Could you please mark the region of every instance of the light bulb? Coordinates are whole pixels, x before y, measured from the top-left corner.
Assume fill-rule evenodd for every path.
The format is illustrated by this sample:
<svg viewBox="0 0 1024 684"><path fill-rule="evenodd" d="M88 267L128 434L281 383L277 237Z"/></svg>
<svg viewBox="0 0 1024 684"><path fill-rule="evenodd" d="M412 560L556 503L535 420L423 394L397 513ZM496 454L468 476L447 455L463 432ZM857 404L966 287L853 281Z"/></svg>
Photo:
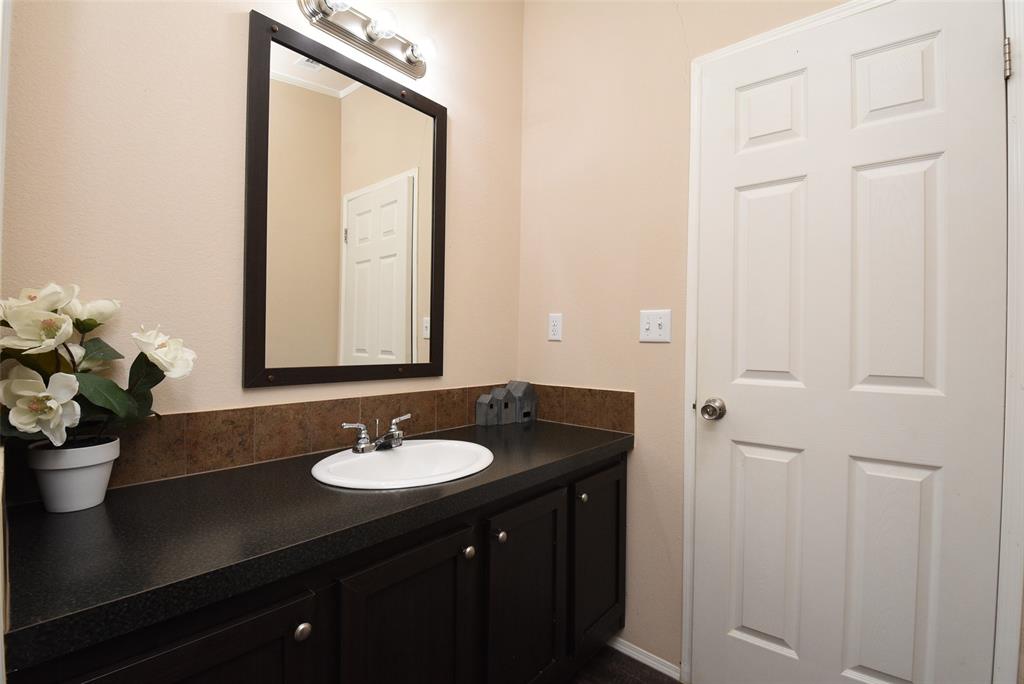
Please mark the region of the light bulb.
<svg viewBox="0 0 1024 684"><path fill-rule="evenodd" d="M372 41L394 38L397 34L398 30L398 25L397 18L391 10L383 9L377 9L374 13L365 29L368 38Z"/></svg>
<svg viewBox="0 0 1024 684"><path fill-rule="evenodd" d="M342 0L325 0L326 6L334 13L340 13L349 11L352 6L350 3Z"/></svg>
<svg viewBox="0 0 1024 684"><path fill-rule="evenodd" d="M420 47L418 44L413 43L408 46L405 53L406 60L411 64L421 64L424 60L424 56Z"/></svg>
<svg viewBox="0 0 1024 684"><path fill-rule="evenodd" d="M437 58L437 49L435 43L431 38L428 37L421 40L417 40L416 47L422 61L430 62Z"/></svg>

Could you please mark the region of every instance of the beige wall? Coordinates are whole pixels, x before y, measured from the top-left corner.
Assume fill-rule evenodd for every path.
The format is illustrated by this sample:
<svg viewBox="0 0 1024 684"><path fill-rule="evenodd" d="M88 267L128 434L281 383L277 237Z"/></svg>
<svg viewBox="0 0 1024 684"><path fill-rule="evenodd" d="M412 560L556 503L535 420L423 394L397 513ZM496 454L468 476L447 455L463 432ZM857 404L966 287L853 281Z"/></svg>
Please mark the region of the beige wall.
<svg viewBox="0 0 1024 684"><path fill-rule="evenodd" d="M500 287L481 308L480 283L515 283L518 277L521 125L522 3L507 2L399 4L394 8L408 34L430 36L440 48L425 78L414 83L308 25L293 0L269 3L214 1L180 2L18 1L14 10L2 291L52 279L80 284L87 296L123 298L125 306L118 322L107 329L106 339L127 354L133 347L128 335L139 323L160 324L200 354L194 374L184 381L164 383L156 393L156 410L167 413L478 384L515 375L517 288ZM445 374L444 378L251 390L241 388L243 209L248 9L255 8L446 105L449 111Z"/></svg>
<svg viewBox="0 0 1024 684"><path fill-rule="evenodd" d="M689 111L689 67L693 57L826 8L831 3L777 2L531 2L526 5L524 39L523 189L519 313L519 375L535 382L635 390L636 396L636 446L629 463L627 626L622 637L670 662L681 662L682 436ZM673 343L640 345L637 341L640 308L673 309ZM547 312L564 313L564 342L545 342Z"/></svg>
<svg viewBox="0 0 1024 684"><path fill-rule="evenodd" d="M131 348L126 335L137 322L162 323L201 354L194 376L159 388L156 410L175 412L477 384L516 375L538 382L636 390L637 447L630 461L629 611L625 638L669 661L680 661L682 511L681 458L689 64L691 57L822 9L827 2L527 3L407 3L394 7L409 35L430 35L440 50L425 79L413 87L449 107L445 377L434 379L242 391L240 368L246 21L247 4L239 2L145 3L79 2L53 4L21 0L15 9L3 245L3 291L51 279L82 284L87 294L125 298L125 311L106 337L125 352ZM638 309L670 306L675 316L674 343L667 345L637 344ZM306 24L291 0L256 8L369 64ZM565 342L544 342L545 315L552 310L565 313Z"/></svg>
<svg viewBox="0 0 1024 684"><path fill-rule="evenodd" d="M341 102L338 98L277 80L270 79L270 121L268 141L267 276L267 339L266 358L268 367L335 365L338 359L341 204Z"/></svg>
<svg viewBox="0 0 1024 684"><path fill-rule="evenodd" d="M417 345L418 362L429 361L429 342L422 338L422 317L429 315L433 176L433 140L434 120L429 116L368 88L362 87L341 100L343 122L342 137L341 178L342 196L413 169L417 169L417 280L416 325L412 331Z"/></svg>

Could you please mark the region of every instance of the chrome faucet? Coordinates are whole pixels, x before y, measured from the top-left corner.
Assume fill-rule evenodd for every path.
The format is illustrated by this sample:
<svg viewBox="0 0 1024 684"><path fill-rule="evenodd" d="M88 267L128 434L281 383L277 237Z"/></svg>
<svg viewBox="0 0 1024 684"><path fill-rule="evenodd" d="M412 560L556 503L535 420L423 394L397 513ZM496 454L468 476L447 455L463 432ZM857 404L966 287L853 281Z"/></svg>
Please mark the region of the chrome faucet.
<svg viewBox="0 0 1024 684"><path fill-rule="evenodd" d="M368 431L365 425L361 423L342 423L342 429L355 429L359 431L357 441L352 450L355 453L360 454L372 452L378 450L384 450L401 446L403 442L404 434L398 427L400 422L410 419L412 415L408 413L391 420L388 432L371 442Z"/></svg>

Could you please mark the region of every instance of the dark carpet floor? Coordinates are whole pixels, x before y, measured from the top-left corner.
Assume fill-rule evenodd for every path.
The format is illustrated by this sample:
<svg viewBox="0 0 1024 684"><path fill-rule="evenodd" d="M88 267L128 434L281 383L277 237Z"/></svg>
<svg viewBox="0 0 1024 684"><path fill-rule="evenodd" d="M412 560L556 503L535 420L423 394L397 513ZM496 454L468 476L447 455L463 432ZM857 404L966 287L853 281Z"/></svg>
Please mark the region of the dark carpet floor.
<svg viewBox="0 0 1024 684"><path fill-rule="evenodd" d="M605 648L574 677L573 684L677 684L675 680L621 653L610 648Z"/></svg>

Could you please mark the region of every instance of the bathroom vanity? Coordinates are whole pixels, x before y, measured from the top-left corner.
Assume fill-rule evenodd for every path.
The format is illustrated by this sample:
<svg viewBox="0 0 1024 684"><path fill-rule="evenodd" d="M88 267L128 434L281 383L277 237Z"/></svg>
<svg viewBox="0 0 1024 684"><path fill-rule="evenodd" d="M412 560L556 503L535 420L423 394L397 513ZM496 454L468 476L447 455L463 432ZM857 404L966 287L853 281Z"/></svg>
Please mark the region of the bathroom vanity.
<svg viewBox="0 0 1024 684"><path fill-rule="evenodd" d="M624 624L626 454L633 446L633 435L543 422L497 427L464 427L423 437L477 442L494 452L494 463L476 475L439 485L392 491L360 491L327 487L309 474L324 453L113 490L103 506L67 515L46 514L35 504L9 510L12 629L7 636L7 662L11 684L51 682L204 682L482 683L520 684L563 681Z"/></svg>

